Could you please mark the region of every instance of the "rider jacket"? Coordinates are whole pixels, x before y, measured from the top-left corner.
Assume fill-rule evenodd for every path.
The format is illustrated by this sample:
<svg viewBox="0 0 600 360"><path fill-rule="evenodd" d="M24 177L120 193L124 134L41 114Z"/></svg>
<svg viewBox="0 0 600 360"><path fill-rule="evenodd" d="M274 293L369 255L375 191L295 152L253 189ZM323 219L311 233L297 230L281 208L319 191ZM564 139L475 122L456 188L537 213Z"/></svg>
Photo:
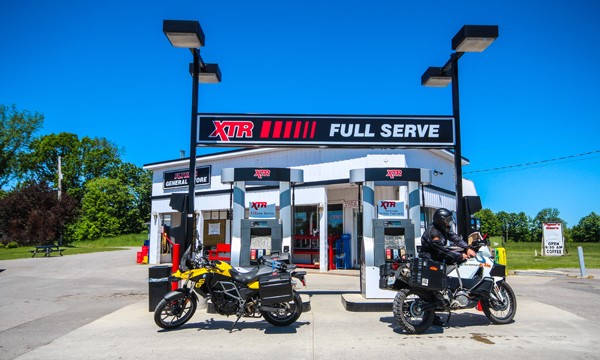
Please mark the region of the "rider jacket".
<svg viewBox="0 0 600 360"><path fill-rule="evenodd" d="M420 258L430 259L435 261L444 262L447 264L455 264L463 262L462 253L449 250L446 245L461 247L466 251L468 248L468 244L463 241L461 237L450 230L440 229L434 224L431 224L423 234L421 240L421 249L419 255ZM432 239L439 236L440 240L436 241L432 240Z"/></svg>

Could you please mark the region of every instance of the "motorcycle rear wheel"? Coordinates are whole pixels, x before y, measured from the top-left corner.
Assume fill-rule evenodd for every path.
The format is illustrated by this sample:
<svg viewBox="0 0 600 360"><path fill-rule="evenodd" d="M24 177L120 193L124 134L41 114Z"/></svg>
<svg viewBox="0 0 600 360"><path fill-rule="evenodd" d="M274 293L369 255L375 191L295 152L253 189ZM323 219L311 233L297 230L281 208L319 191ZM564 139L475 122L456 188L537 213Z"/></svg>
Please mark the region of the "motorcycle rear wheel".
<svg viewBox="0 0 600 360"><path fill-rule="evenodd" d="M294 290L293 293L293 301L273 305L269 305L280 309L274 312L270 311L260 311L265 320L271 324L277 326L286 326L291 324L295 322L300 316L303 310L303 306L301 298L299 294Z"/></svg>
<svg viewBox="0 0 600 360"><path fill-rule="evenodd" d="M515 316L517 307L516 298L513 290L507 283L503 281L492 291L504 301L500 301L490 298L481 301L482 309L487 318L494 324L507 324L511 322Z"/></svg>
<svg viewBox="0 0 600 360"><path fill-rule="evenodd" d="M425 310L421 307L431 301L432 301L432 297L426 292L410 288L408 289L401 289L397 294L393 303L393 313L401 328L406 332L412 334L419 334L425 332L433 323L435 316L434 310Z"/></svg>
<svg viewBox="0 0 600 360"><path fill-rule="evenodd" d="M183 294L175 299L166 300L168 299L162 299L157 306L154 313L154 322L160 327L164 329L173 329L179 327L187 322L195 313L197 306L197 302L194 296L187 297Z"/></svg>

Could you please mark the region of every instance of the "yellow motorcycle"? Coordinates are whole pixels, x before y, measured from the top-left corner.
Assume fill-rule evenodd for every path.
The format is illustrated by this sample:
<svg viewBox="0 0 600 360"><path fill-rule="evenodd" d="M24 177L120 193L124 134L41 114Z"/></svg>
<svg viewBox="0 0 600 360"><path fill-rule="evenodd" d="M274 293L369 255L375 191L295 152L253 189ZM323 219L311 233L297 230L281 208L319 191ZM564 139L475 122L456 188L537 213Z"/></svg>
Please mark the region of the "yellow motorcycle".
<svg viewBox="0 0 600 360"><path fill-rule="evenodd" d="M295 265L287 264L274 256L261 258L259 265L246 272L238 271L226 262L210 260L199 251L191 253L189 248L183 255L181 268L169 277L169 281L183 281L183 286L166 294L156 307L154 313L155 324L164 329L174 329L184 324L191 319L197 309L198 295L208 299L213 305L217 313L228 316L233 315L238 316L232 327L232 330L242 316L253 317L262 317L271 324L277 326L286 326L295 322L301 314L303 309L301 296L293 289L295 282L291 278L296 278L306 287L305 271L295 271Z"/></svg>

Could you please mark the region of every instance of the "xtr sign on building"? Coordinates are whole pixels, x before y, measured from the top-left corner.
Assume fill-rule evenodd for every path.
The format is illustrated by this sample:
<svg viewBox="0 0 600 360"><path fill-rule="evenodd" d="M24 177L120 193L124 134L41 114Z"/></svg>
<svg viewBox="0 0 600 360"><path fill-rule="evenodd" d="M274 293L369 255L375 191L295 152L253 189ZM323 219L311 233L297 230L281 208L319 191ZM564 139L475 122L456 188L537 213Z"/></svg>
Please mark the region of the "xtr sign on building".
<svg viewBox="0 0 600 360"><path fill-rule="evenodd" d="M278 147L300 146L357 147L369 147L376 146L446 148L454 146L454 117L416 116L333 116L311 115L254 115L232 114L198 114L198 125L197 145L225 146L229 147L234 146L248 147L260 145Z"/></svg>

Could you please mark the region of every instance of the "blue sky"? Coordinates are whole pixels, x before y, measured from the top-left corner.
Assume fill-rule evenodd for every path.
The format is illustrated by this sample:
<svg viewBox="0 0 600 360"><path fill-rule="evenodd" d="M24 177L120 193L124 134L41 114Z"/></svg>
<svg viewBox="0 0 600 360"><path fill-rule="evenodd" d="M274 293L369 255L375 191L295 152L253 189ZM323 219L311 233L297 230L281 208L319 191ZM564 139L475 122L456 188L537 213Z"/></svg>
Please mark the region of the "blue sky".
<svg viewBox="0 0 600 360"><path fill-rule="evenodd" d="M224 75L222 84L200 86L199 112L317 114L451 115L451 88L422 88L419 78L428 66L443 66L451 52L451 38L465 24L498 24L500 36L485 52L467 54L460 59L460 95L463 154L472 163L464 168L465 177L474 180L484 206L494 211L523 212L532 217L545 207L557 208L570 227L592 211L600 214L600 140L600 71L596 70L600 55L600 2L594 0L529 2L520 0L484 1L337 1L315 0L293 1L149 1L63 1L3 0L0 4L0 103L45 114L44 127L40 134L70 132L83 136L105 137L123 148L123 159L138 165L179 158L179 149L189 150L191 82L187 67L192 58L188 50L172 48L162 31L162 19L199 20L206 35L206 46L200 51L206 62L218 62ZM475 171L554 159L589 152L593 154L539 164L484 172ZM217 149L198 148L200 154Z"/></svg>

